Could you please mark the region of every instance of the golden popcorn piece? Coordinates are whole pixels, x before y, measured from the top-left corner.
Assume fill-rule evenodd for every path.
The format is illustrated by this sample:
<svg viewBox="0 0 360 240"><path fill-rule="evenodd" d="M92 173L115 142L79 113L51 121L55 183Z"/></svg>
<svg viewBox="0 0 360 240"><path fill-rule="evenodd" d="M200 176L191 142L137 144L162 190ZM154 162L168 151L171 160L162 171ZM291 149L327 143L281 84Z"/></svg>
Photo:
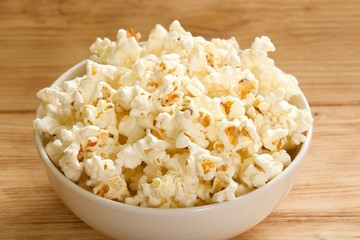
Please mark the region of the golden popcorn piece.
<svg viewBox="0 0 360 240"><path fill-rule="evenodd" d="M94 147L97 143L97 141L93 142L92 142L90 139L87 143L86 147Z"/></svg>
<svg viewBox="0 0 360 240"><path fill-rule="evenodd" d="M219 153L223 152L225 149L225 147L223 143L219 141L215 141L217 142L214 142L213 147L216 152Z"/></svg>
<svg viewBox="0 0 360 240"><path fill-rule="evenodd" d="M226 114L227 116L230 112L230 108L231 109L233 103L229 101L228 101L224 103L221 103L222 108L223 107Z"/></svg>
<svg viewBox="0 0 360 240"><path fill-rule="evenodd" d="M103 187L100 188L95 194L100 196L103 197L104 197L106 193L110 190L110 187L106 184L104 184Z"/></svg>
<svg viewBox="0 0 360 240"><path fill-rule="evenodd" d="M199 123L206 128L210 126L211 119L209 115L205 115L203 112L199 112L199 116L200 115L198 119Z"/></svg>
<svg viewBox="0 0 360 240"><path fill-rule="evenodd" d="M103 159L106 159L107 158L107 154L105 152L101 152L100 155Z"/></svg>
<svg viewBox="0 0 360 240"><path fill-rule="evenodd" d="M237 91L241 99L245 99L247 94L254 91L255 90L255 86L254 82L251 81L247 79L243 79L239 81L239 85L237 89Z"/></svg>
<svg viewBox="0 0 360 240"><path fill-rule="evenodd" d="M128 38L133 37L134 37L137 42L142 38L142 36L139 32L135 32L134 29L130 28L126 30L126 34Z"/></svg>
<svg viewBox="0 0 360 240"><path fill-rule="evenodd" d="M229 183L225 178L220 175L221 176L216 176L214 179L214 180L212 188L215 191L213 192L218 192L226 188L227 186L228 188Z"/></svg>
<svg viewBox="0 0 360 240"><path fill-rule="evenodd" d="M240 130L234 126L231 126L225 129L225 133L227 136L230 143L234 146L236 146L238 143L238 138L241 136L250 137L249 133L248 132L244 127Z"/></svg>
<svg viewBox="0 0 360 240"><path fill-rule="evenodd" d="M180 94L176 92L173 92L169 94L166 98L162 98L160 102L163 107L170 106L174 104L180 97Z"/></svg>
<svg viewBox="0 0 360 240"><path fill-rule="evenodd" d="M151 81L147 83L147 86L150 87L158 88L158 83L154 82L155 81Z"/></svg>
<svg viewBox="0 0 360 240"><path fill-rule="evenodd" d="M202 168L204 173L205 174L209 173L211 169L215 167L215 163L213 161L206 159L204 160L203 161L201 165Z"/></svg>
<svg viewBox="0 0 360 240"><path fill-rule="evenodd" d="M98 70L94 67L92 67L91 70L92 70L91 74L92 76L96 75L97 71Z"/></svg>
<svg viewBox="0 0 360 240"><path fill-rule="evenodd" d="M276 146L276 148L279 152L285 144L286 141L285 138L282 138L280 139L271 143L275 146Z"/></svg>
<svg viewBox="0 0 360 240"><path fill-rule="evenodd" d="M239 129L234 126L231 126L225 129L225 133L227 136L230 143L234 146L236 146L238 143L238 139L240 135L241 131L240 133Z"/></svg>
<svg viewBox="0 0 360 240"><path fill-rule="evenodd" d="M224 164L216 168L216 171L220 171L225 172L227 171L229 167L228 164Z"/></svg>

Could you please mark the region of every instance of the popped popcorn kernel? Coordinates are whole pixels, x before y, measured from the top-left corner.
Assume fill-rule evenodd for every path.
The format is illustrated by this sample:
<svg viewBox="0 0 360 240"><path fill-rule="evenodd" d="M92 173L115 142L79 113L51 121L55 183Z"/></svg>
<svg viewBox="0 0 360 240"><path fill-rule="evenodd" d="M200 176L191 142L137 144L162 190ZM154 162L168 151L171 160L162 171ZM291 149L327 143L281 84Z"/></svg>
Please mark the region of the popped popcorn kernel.
<svg viewBox="0 0 360 240"><path fill-rule="evenodd" d="M140 207L167 208L192 207L232 200L265 185L290 165L294 156L290 154L305 141L312 124L311 114L293 104L292 98L301 94L296 78L281 71L267 54L276 49L269 38L264 36L256 38L249 49L241 50L235 38L206 40L202 37L195 37L184 29L178 21L174 21L167 29L160 25L156 25L145 42L139 42L142 36L131 28L118 30L116 41L97 38L90 47L91 57L86 62L86 73L57 87L41 89L37 94L44 107L43 115L33 121L33 128L41 133L46 141L45 151L56 166L72 181L101 197Z"/></svg>

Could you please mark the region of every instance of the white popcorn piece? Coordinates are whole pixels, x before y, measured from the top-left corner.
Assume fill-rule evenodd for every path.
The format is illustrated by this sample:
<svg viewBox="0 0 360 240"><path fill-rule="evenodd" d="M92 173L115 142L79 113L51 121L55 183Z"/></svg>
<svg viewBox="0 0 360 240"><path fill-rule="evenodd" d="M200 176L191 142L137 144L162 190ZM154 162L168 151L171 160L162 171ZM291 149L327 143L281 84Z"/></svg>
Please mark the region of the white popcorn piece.
<svg viewBox="0 0 360 240"><path fill-rule="evenodd" d="M259 66L266 65L272 66L274 65L274 61L267 56L268 52L276 51L274 46L268 37L264 36L261 37L257 37L253 43L250 49L245 50L240 52L240 56L242 63L242 67L248 69L252 70L257 67Z"/></svg>
<svg viewBox="0 0 360 240"><path fill-rule="evenodd" d="M246 183L249 188L253 187L258 188L264 185L269 181L281 173L283 169L283 165L280 161L275 161L271 155L267 154L263 154L261 155L254 155L254 157L245 160L243 165L242 180Z"/></svg>
<svg viewBox="0 0 360 240"><path fill-rule="evenodd" d="M175 117L177 122L184 134L188 136L191 141L195 143L204 148L208 147L209 141L206 140L206 136L204 132L205 130L204 126L201 124L207 125L207 120L203 120L203 118L196 119L196 121L192 120L187 116L187 112L176 112ZM205 115L200 115L203 116Z"/></svg>
<svg viewBox="0 0 360 240"><path fill-rule="evenodd" d="M151 95L148 93L142 88L139 86L135 85L133 86L126 86L122 87L119 89L114 97L113 101L119 103L123 109L124 109L127 111L131 110L131 105L135 98L138 97L144 96L148 97Z"/></svg>
<svg viewBox="0 0 360 240"><path fill-rule="evenodd" d="M181 62L181 55L178 55L180 54L174 52L174 53L163 54L159 59L156 64L155 67L155 77L160 78L162 78L169 74L172 75L179 77L184 76L186 76L187 68Z"/></svg>
<svg viewBox="0 0 360 240"><path fill-rule="evenodd" d="M193 54L191 54L189 64L189 70L193 72L198 72L202 71L207 64L207 60L205 51L203 47L201 46L196 46Z"/></svg>
<svg viewBox="0 0 360 240"><path fill-rule="evenodd" d="M221 141L224 145L226 149L233 151L237 151L241 149L247 149L250 153L257 152L261 145L259 141L259 137L254 124L250 119L244 117L240 120L236 119L232 121L228 121L225 119L222 120L219 125L219 137Z"/></svg>
<svg viewBox="0 0 360 240"><path fill-rule="evenodd" d="M300 91L297 80L293 76L286 74L278 68L273 66L264 65L260 65L252 71L259 83L259 92L262 96L272 92L276 92L277 89L281 88L285 91L286 95L285 100L289 101L293 96L300 95Z"/></svg>
<svg viewBox="0 0 360 240"><path fill-rule="evenodd" d="M298 110L294 122L295 120L296 126L296 130L291 132L290 134L291 136L291 140L294 145L298 145L306 140L306 137L304 133L308 131L310 128L312 123L312 119L310 115L304 110Z"/></svg>
<svg viewBox="0 0 360 240"><path fill-rule="evenodd" d="M137 119L135 117L131 117L127 115L128 116L123 117L119 123L118 127L119 131L120 134L126 137L127 137L127 141L130 143L132 143L137 140L145 136L145 132L144 128L140 127L137 123Z"/></svg>
<svg viewBox="0 0 360 240"><path fill-rule="evenodd" d="M64 150L64 154L60 160L59 159L59 164L66 177L73 181L78 181L81 175L83 169L83 165L78 159L78 154L80 149L80 145L76 143L72 143L71 145Z"/></svg>
<svg viewBox="0 0 360 240"><path fill-rule="evenodd" d="M196 170L199 176L200 176L205 180L210 180L214 178L216 172L216 168L221 161L222 163L222 158L212 155L211 155L210 151L207 150L193 143L189 145L190 152L189 153L189 159L188 161L193 163L196 167Z"/></svg>
<svg viewBox="0 0 360 240"><path fill-rule="evenodd" d="M236 182L231 178L229 178L228 181L227 186L222 190L215 193L212 198L212 201L216 203L222 202L227 200L230 201L235 199L236 197L236 191L238 190L239 184Z"/></svg>
<svg viewBox="0 0 360 240"><path fill-rule="evenodd" d="M238 98L237 98L230 96L226 96L219 99L221 99L221 105L223 108L225 113L229 120L240 119L244 116L245 112L245 110L243 102Z"/></svg>
<svg viewBox="0 0 360 240"><path fill-rule="evenodd" d="M84 118L84 123L88 125L93 125L97 126L101 128L105 128L108 126L116 126L117 124L116 118L116 114L114 110L114 104L112 103L108 103L107 101L103 100L99 100L96 107L92 105L85 105L81 108L82 114Z"/></svg>
<svg viewBox="0 0 360 240"><path fill-rule="evenodd" d="M203 154L199 156L198 157L198 161L197 165L199 174L203 177L204 180L211 180L215 175L217 164L218 163L222 161L223 160L219 157L213 156L207 154Z"/></svg>
<svg viewBox="0 0 360 240"><path fill-rule="evenodd" d="M186 55L190 52L191 52L194 44L194 40L190 32L186 32L182 27L180 23L176 20L169 26L169 31L167 40L164 43L164 48L166 51L170 51L180 53Z"/></svg>
<svg viewBox="0 0 360 240"><path fill-rule="evenodd" d="M283 146L286 142L286 138L288 134L288 130L286 129L281 129L281 128L273 130L273 129L270 128L265 130L262 136L262 140L264 147L270 150L271 151L279 151Z"/></svg>
<svg viewBox="0 0 360 240"><path fill-rule="evenodd" d="M291 157L285 150L281 150L279 151L274 152L271 154L274 160L282 163L285 169L291 162Z"/></svg>
<svg viewBox="0 0 360 240"><path fill-rule="evenodd" d="M97 185L95 184L103 183L108 181L110 177L113 177L121 174L122 170L120 165L114 163L112 160L108 159L103 159L100 157L96 155L95 154L92 158L88 159L84 162L85 171L90 178L90 180L88 180L87 185L92 186Z"/></svg>
<svg viewBox="0 0 360 240"><path fill-rule="evenodd" d="M50 116L46 116L41 119L35 119L33 122L33 127L36 129L40 130L41 132L45 132L50 134L53 135L55 134L56 135L61 127L62 127L60 122L56 119Z"/></svg>
<svg viewBox="0 0 360 240"><path fill-rule="evenodd" d="M240 49L238 44L235 38L233 37L227 40L223 39L212 39L211 42L215 45L218 50L218 53L220 60L222 66L227 65L229 65L234 68L242 66L241 65L241 63L240 58L238 53Z"/></svg>
<svg viewBox="0 0 360 240"><path fill-rule="evenodd" d="M93 61L89 60L87 60L86 67L86 75L89 77L94 77L99 78L104 81L112 81L116 76L117 71L118 73L118 68L114 66L105 64L99 64Z"/></svg>
<svg viewBox="0 0 360 240"><path fill-rule="evenodd" d="M155 28L150 32L149 37L147 43L146 50L148 53L152 53L158 56L162 55L161 54L164 49L164 44L167 39L167 37L168 33L164 27L159 24L156 24Z"/></svg>
<svg viewBox="0 0 360 240"><path fill-rule="evenodd" d="M164 132L167 137L172 139L175 140L179 134L181 132L180 131L178 123L173 115L171 115L165 112L166 113L161 113L155 117L155 126L158 130L159 129Z"/></svg>
<svg viewBox="0 0 360 240"><path fill-rule="evenodd" d="M180 149L190 147L188 146L192 143L189 137L183 132L181 132L178 136L176 140L176 148Z"/></svg>
<svg viewBox="0 0 360 240"><path fill-rule="evenodd" d="M130 80L132 79L134 84L139 86L141 87L148 92L152 92L157 89L161 82L161 78L156 76L155 72L156 70L156 66L159 61L158 57L152 54L149 54L137 60L132 67L131 71L133 75L128 75ZM133 85L130 83L131 84L126 83L127 81L123 82L124 78L121 80L122 85Z"/></svg>
<svg viewBox="0 0 360 240"><path fill-rule="evenodd" d="M111 52L111 48L114 48L115 43L111 41L111 40L107 38L101 39L102 38L97 38L95 42L90 46L90 50L94 55L90 58L96 62L101 63L105 63L107 58L110 56Z"/></svg>
<svg viewBox="0 0 360 240"><path fill-rule="evenodd" d="M45 150L48 155L52 161L55 165L60 166L59 164L59 160L60 160L64 153L64 150L63 145L60 140L56 140L52 142L50 142L45 146Z"/></svg>
<svg viewBox="0 0 360 240"><path fill-rule="evenodd" d="M166 201L170 201L170 197L174 197L176 189L176 181L175 183L176 176L170 173L168 173L161 177L154 178L150 184L148 183L142 183L143 194L149 198L149 202L148 203L150 207L159 207L159 205L164 203Z"/></svg>
<svg viewBox="0 0 360 240"><path fill-rule="evenodd" d="M158 97L163 98L167 97L169 95L181 87L181 83L178 78L177 78L173 75L167 74L169 75L164 76L164 77L161 84L159 88L159 92Z"/></svg>
<svg viewBox="0 0 360 240"><path fill-rule="evenodd" d="M141 164L144 159L145 151L152 152L152 151L157 152L165 151L167 143L161 140L160 140L154 136L148 131L145 137L136 142L132 144L127 144L121 149L117 155L117 159L116 162L121 166L125 166L123 167L133 169L135 168Z"/></svg>
<svg viewBox="0 0 360 240"><path fill-rule="evenodd" d="M206 132L208 128L214 125L215 119L211 112L203 108L199 108L198 113L199 111L199 117L194 121L193 119L193 122L197 123L198 122L204 128L205 132Z"/></svg>
<svg viewBox="0 0 360 240"><path fill-rule="evenodd" d="M141 48L138 43L134 36L131 36L131 32L121 29L117 32L117 41L113 42L108 39L100 40L102 39L97 39L95 43L89 48L93 54L91 58L93 61L116 66L123 66L128 67L132 65L140 56Z"/></svg>
<svg viewBox="0 0 360 240"><path fill-rule="evenodd" d="M191 95L196 97L200 96L204 94L206 94L207 89L205 87L197 78L192 78L188 84L187 84L185 88L188 90Z"/></svg>
<svg viewBox="0 0 360 240"><path fill-rule="evenodd" d="M95 98L98 100L102 99L107 101L111 101L111 100L116 92L108 83L104 82L101 82L97 84L97 87L95 91ZM95 100L94 102L96 102Z"/></svg>
<svg viewBox="0 0 360 240"><path fill-rule="evenodd" d="M221 101L221 99L217 97L211 98L207 96L203 95L200 97L195 97L194 100L197 106L205 109L211 113L214 118L214 120L221 120L225 118L226 116L222 110Z"/></svg>
<svg viewBox="0 0 360 240"><path fill-rule="evenodd" d="M177 104L181 102L184 95L184 93L180 90L181 84L178 78L173 75L168 74L164 77L160 86L152 95L154 107L155 110L161 112L168 112L173 111L176 107Z"/></svg>
<svg viewBox="0 0 360 240"><path fill-rule="evenodd" d="M150 95L143 94L139 96L136 96L132 102L131 103L131 110L129 114L130 117L139 117L142 115L146 116L152 109L151 101L149 101L150 97Z"/></svg>
<svg viewBox="0 0 360 240"><path fill-rule="evenodd" d="M44 88L37 93L37 97L44 102L47 103L51 104L55 106L59 106L63 103L70 103L71 101L69 94L63 92L58 90L59 89L48 88Z"/></svg>
<svg viewBox="0 0 360 240"><path fill-rule="evenodd" d="M108 182L98 184L98 185L93 188L93 192L98 195L99 195L108 199L112 199L116 200L123 201L128 197L130 196L130 192L127 188L127 184L123 178L115 175L116 176L111 177L106 181Z"/></svg>

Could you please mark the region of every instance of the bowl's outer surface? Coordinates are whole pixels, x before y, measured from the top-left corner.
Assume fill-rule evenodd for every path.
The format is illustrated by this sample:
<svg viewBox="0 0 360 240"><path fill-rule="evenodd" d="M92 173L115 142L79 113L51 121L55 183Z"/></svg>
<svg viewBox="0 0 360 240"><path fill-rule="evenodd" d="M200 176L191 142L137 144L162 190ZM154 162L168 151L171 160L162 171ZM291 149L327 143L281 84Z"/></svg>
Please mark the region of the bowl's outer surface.
<svg viewBox="0 0 360 240"><path fill-rule="evenodd" d="M65 177L53 164L45 152L43 140L40 133L35 131L35 139L38 151L46 167L50 182L57 194L71 211L86 223L101 233L116 239L152 239L156 240L167 239L226 239L241 234L261 221L270 214L291 189L299 172L310 143L312 132L312 128L307 134L307 139L297 156L284 172L264 186L232 201L200 207L181 209L159 209L143 208L127 205L102 198L86 191ZM86 61L83 61L64 73L51 87L57 86L63 82L85 74ZM299 107L311 111L303 94L293 101ZM40 103L36 116L42 116L44 106Z"/></svg>

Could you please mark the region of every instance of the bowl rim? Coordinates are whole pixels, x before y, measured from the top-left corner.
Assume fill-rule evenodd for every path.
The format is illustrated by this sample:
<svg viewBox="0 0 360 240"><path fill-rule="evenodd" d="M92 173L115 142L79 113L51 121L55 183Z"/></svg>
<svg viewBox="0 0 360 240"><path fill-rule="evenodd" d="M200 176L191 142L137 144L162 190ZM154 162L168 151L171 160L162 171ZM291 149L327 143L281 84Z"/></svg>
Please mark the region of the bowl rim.
<svg viewBox="0 0 360 240"><path fill-rule="evenodd" d="M37 149L40 156L47 169L51 171L62 184L86 198L87 198L100 204L104 204L114 208L141 214L150 214L166 215L171 214L182 215L186 215L190 213L197 213L216 209L220 207L230 207L234 204L238 204L245 199L250 198L256 198L262 195L263 192L275 185L288 175L292 173L304 160L309 148L313 132L313 121L307 133L305 142L303 142L295 158L291 162L288 167L277 176L263 186L238 197L233 200L210 204L206 205L183 208L159 208L141 207L123 203L101 197L84 189L66 177L53 163L45 151L45 146L43 145L40 131L34 129L33 131ZM55 87L64 82L73 78L69 79L69 75L73 75L75 71L85 67L88 60L83 60L66 71L52 83L51 88ZM300 94L299 96L305 110L309 112L312 120L312 113L308 101L300 88ZM38 118L43 110L43 105L40 101L36 111L35 118Z"/></svg>

